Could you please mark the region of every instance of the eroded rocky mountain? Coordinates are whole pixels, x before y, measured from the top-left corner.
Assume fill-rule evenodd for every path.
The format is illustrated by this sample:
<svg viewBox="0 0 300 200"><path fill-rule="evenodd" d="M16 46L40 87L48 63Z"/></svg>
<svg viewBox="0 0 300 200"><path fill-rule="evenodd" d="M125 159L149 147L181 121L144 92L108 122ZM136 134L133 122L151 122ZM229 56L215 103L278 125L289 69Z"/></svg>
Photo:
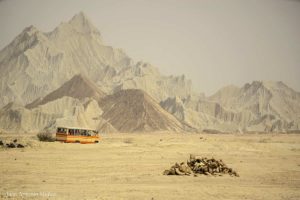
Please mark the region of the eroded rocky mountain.
<svg viewBox="0 0 300 200"><path fill-rule="evenodd" d="M300 131L300 94L281 82L265 82L256 81L246 84L242 87L228 86L221 89L215 94L209 97L198 94L192 90L192 83L184 76L163 76L157 68L148 63L142 62L134 62L123 50L114 48L105 44L102 39L101 34L82 12L73 17L70 21L62 23L51 32L45 33L32 26L26 28L7 46L0 53L0 129L9 132L35 132L43 130L53 130L58 126L76 126L94 128L104 132L117 132L174 131L178 132L191 131L226 132L279 132Z"/></svg>
<svg viewBox="0 0 300 200"><path fill-rule="evenodd" d="M155 67L149 64L141 62L136 63L120 49L116 49L110 46L104 44L100 33L82 12L73 17L70 21L61 24L51 32L47 33L42 32L33 26L28 27L0 52L0 107L2 107L10 102L18 102L22 105L25 105L40 97L43 97L56 89L77 74L82 74L97 84L105 93L109 94L122 89L130 89L135 88L144 90L158 101L167 98L168 96L185 95L191 91L191 82L184 77L162 76Z"/></svg>

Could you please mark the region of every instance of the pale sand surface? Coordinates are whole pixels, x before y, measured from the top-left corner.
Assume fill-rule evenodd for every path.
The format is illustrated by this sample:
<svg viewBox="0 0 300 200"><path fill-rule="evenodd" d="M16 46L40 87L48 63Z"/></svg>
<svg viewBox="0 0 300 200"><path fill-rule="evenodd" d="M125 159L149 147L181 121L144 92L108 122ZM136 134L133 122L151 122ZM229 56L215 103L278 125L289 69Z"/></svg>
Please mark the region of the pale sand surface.
<svg viewBox="0 0 300 200"><path fill-rule="evenodd" d="M56 142L52 143L43 143L33 140L33 136L27 136L19 139L20 142L29 142L31 146L24 149L8 149L0 148L0 199L118 199L162 199L220 199L225 200L256 199L267 200L287 199L296 200L300 199L300 135L223 135L156 133L154 134L108 134L103 136L103 140L98 144L87 145L77 144L68 144ZM241 177L232 177L225 175L221 177L194 176L162 176L163 171L169 168L176 162L186 161L190 153L220 159L239 173ZM0 139L6 138L8 136L1 134ZM50 193L50 197L39 192Z"/></svg>

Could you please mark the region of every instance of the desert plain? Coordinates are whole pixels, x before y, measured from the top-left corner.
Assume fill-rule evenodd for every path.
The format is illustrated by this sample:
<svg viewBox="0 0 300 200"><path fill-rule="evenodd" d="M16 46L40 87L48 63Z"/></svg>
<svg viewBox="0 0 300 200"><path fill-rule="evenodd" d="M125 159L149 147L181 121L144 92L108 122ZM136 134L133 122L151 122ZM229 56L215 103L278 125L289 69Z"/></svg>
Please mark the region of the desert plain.
<svg viewBox="0 0 300 200"><path fill-rule="evenodd" d="M97 144L71 144L56 142L39 142L34 135L12 135L0 134L0 141L9 142L17 137L19 143L26 144L25 148L17 148L13 149L0 147L0 199L128 199L135 200L146 199L150 200L183 199L206 199L239 200L243 199L264 200L268 199L273 200L300 200L300 136L296 134L201 134L160 132L158 133L103 134L101 142ZM190 154L211 158L221 159L239 173L240 177L233 177L228 175L218 176L169 176L163 175L163 171L170 168L176 162L187 161Z"/></svg>

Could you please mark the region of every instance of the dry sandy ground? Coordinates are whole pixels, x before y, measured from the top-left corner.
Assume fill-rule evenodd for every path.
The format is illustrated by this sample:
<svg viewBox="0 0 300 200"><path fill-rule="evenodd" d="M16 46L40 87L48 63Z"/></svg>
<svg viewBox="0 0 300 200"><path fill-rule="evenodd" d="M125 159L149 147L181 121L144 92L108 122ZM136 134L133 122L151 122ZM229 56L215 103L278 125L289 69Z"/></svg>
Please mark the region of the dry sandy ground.
<svg viewBox="0 0 300 200"><path fill-rule="evenodd" d="M258 199L265 200L290 199L296 200L300 199L300 135L223 135L154 133L156 134L116 134L104 135L101 143L89 145L57 143L43 143L33 140L34 137L19 138L20 142L27 142L31 146L24 149L8 149L0 148L0 199L111 199L146 199L150 200L183 199L220 199L225 200ZM240 177L231 177L227 175L220 177L166 176L162 175L163 171L168 168L176 162L186 161L190 153L221 159L240 174ZM0 138L8 140L5 135L0 135Z"/></svg>

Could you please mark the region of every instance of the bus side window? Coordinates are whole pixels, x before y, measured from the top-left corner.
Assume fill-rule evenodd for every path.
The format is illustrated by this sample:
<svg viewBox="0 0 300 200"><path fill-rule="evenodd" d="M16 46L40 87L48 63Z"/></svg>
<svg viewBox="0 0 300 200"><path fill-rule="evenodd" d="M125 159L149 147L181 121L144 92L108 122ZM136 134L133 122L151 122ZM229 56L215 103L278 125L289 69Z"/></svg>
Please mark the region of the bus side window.
<svg viewBox="0 0 300 200"><path fill-rule="evenodd" d="M70 135L74 135L74 130L73 129L69 129L69 133Z"/></svg>
<svg viewBox="0 0 300 200"><path fill-rule="evenodd" d="M91 136L91 131L88 131L86 132L87 136Z"/></svg>

